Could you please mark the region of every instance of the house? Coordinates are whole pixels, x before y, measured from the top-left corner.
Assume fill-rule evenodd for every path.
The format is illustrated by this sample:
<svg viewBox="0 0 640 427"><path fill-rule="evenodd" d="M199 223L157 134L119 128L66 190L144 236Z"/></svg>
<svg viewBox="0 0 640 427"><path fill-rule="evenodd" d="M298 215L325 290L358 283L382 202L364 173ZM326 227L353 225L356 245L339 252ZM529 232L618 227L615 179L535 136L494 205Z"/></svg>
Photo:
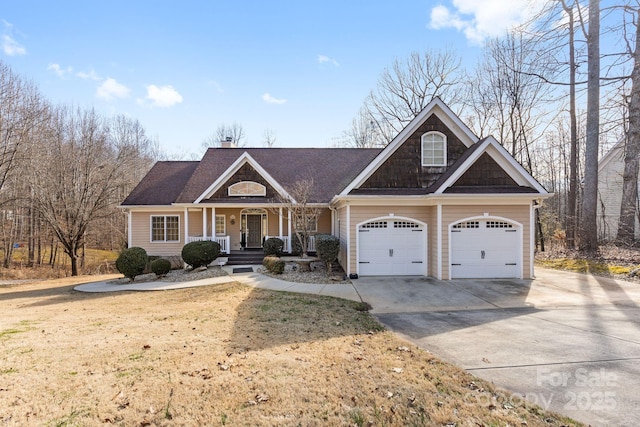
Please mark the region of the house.
<svg viewBox="0 0 640 427"><path fill-rule="evenodd" d="M128 213L128 241L130 246L142 246L151 255L179 255L183 245L194 240L217 240L226 253L240 249L243 242L248 248L259 248L264 238L277 235L290 249L293 217L277 200L299 179L312 177L315 184L311 202L323 210L313 227L318 233L331 233L340 239L339 261L346 273L354 275L426 275L441 279L464 278L529 278L533 276L534 236L533 217L538 201L550 195L492 136L481 140L437 97L383 149L325 148L210 148L200 161L178 161L158 162L121 205Z"/></svg>
<svg viewBox="0 0 640 427"><path fill-rule="evenodd" d="M598 169L598 195L597 216L598 240L602 242L614 241L616 239L622 199L623 183L623 176L625 164L625 142L624 139L617 143L599 160ZM640 223L636 217L635 234L635 238L640 240Z"/></svg>

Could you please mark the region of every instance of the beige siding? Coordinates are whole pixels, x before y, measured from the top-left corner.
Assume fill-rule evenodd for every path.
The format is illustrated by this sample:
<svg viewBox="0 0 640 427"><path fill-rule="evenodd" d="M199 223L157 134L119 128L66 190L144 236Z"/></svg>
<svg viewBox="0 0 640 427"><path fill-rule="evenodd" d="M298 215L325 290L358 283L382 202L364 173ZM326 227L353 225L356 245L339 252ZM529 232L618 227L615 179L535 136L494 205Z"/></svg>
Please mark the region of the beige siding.
<svg viewBox="0 0 640 427"><path fill-rule="evenodd" d="M139 212L133 211L131 221L131 235L132 239L128 246L138 246L144 248L150 256L169 256L180 255L184 241L184 220L183 211L168 211L146 212ZM180 242L151 242L151 216L158 215L178 215L180 224Z"/></svg>
<svg viewBox="0 0 640 427"><path fill-rule="evenodd" d="M490 217L503 217L522 224L522 235L523 245L522 252L523 278L530 278L530 270L531 266L530 251L531 244L530 233L530 205L506 205L502 206L498 205L493 206L487 205L467 205L459 206L443 206L442 211L442 259L443 279L449 280L449 225L466 218L475 217L484 217L486 212Z"/></svg>
<svg viewBox="0 0 640 427"><path fill-rule="evenodd" d="M188 209L188 217L189 225L188 223L189 233L189 237L204 236L203 229L203 214L201 209ZM208 217L207 220L210 221L210 217Z"/></svg>
<svg viewBox="0 0 640 427"><path fill-rule="evenodd" d="M327 208L328 209L323 209L318 219L317 224L317 233L331 234L331 211Z"/></svg>
<svg viewBox="0 0 640 427"><path fill-rule="evenodd" d="M338 235L340 242L340 250L338 259L345 272L351 273L347 271L348 266L347 265L348 250L347 249L348 232L347 227L347 207L344 207L337 210L338 231Z"/></svg>
<svg viewBox="0 0 640 427"><path fill-rule="evenodd" d="M372 207L362 206L351 206L350 233L349 251L350 257L350 269L349 274L357 272L357 256L356 252L357 226L359 224L378 217L387 217L391 214L397 217L405 217L418 220L428 224L427 231L427 242L431 241L432 237L432 227L429 226L429 221L432 216L431 211L435 208L422 206L400 206L396 207L386 206L376 206ZM429 264L429 275L433 274ZM427 243L427 248L430 248L429 243Z"/></svg>

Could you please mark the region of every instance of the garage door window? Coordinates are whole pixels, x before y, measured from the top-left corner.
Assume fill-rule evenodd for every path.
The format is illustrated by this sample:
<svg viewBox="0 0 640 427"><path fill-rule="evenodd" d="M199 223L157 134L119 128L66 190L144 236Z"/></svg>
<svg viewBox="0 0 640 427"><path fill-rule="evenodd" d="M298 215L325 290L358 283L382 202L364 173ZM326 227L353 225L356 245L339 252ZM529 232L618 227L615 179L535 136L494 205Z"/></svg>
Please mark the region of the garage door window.
<svg viewBox="0 0 640 427"><path fill-rule="evenodd" d="M471 229L471 228L475 229L479 228L479 221L467 221L459 223L453 225L452 228L457 229Z"/></svg>
<svg viewBox="0 0 640 427"><path fill-rule="evenodd" d="M387 228L387 221L374 221L376 222L372 222L362 225L361 228L368 229L383 228Z"/></svg>
<svg viewBox="0 0 640 427"><path fill-rule="evenodd" d="M413 222L403 221L394 221L394 228L418 228L421 226L418 224Z"/></svg>
<svg viewBox="0 0 640 427"><path fill-rule="evenodd" d="M506 223L508 222L496 221L487 221L486 226L486 228L513 228L512 224Z"/></svg>

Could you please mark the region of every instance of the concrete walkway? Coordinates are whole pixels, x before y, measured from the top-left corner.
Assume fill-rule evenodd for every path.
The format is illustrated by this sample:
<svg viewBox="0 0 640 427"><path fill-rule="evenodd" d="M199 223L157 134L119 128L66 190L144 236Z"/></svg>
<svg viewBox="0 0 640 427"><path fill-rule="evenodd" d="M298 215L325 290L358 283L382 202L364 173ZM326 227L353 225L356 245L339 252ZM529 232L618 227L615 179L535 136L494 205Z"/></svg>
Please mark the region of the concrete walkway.
<svg viewBox="0 0 640 427"><path fill-rule="evenodd" d="M98 293L107 292L136 291L155 291L187 288L237 282L256 288L328 296L357 301L362 301L354 285L350 284L319 284L297 283L277 279L255 272L255 266L226 266L222 268L230 275L183 282L174 282L158 281L122 284L114 284L106 281L89 283L76 286L73 290L84 292L94 292ZM254 272L233 273L233 269L252 268Z"/></svg>

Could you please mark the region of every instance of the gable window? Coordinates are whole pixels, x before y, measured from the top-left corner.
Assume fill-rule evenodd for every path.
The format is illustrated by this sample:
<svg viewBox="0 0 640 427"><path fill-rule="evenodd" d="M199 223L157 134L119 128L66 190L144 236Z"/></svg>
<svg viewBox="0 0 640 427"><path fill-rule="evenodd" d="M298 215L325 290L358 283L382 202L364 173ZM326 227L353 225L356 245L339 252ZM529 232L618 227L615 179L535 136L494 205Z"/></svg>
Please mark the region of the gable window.
<svg viewBox="0 0 640 427"><path fill-rule="evenodd" d="M218 235L225 235L226 233L226 226L225 215L216 215L215 218L215 234Z"/></svg>
<svg viewBox="0 0 640 427"><path fill-rule="evenodd" d="M422 143L422 166L446 166L446 154L447 150L446 143L446 136L438 132L430 132L422 135L421 141Z"/></svg>
<svg viewBox="0 0 640 427"><path fill-rule="evenodd" d="M263 185L256 182L250 181L242 181L229 186L228 191L229 196L266 196L266 187Z"/></svg>
<svg viewBox="0 0 640 427"><path fill-rule="evenodd" d="M162 216L151 216L151 242L178 242L180 238L179 233L179 215L164 215Z"/></svg>

